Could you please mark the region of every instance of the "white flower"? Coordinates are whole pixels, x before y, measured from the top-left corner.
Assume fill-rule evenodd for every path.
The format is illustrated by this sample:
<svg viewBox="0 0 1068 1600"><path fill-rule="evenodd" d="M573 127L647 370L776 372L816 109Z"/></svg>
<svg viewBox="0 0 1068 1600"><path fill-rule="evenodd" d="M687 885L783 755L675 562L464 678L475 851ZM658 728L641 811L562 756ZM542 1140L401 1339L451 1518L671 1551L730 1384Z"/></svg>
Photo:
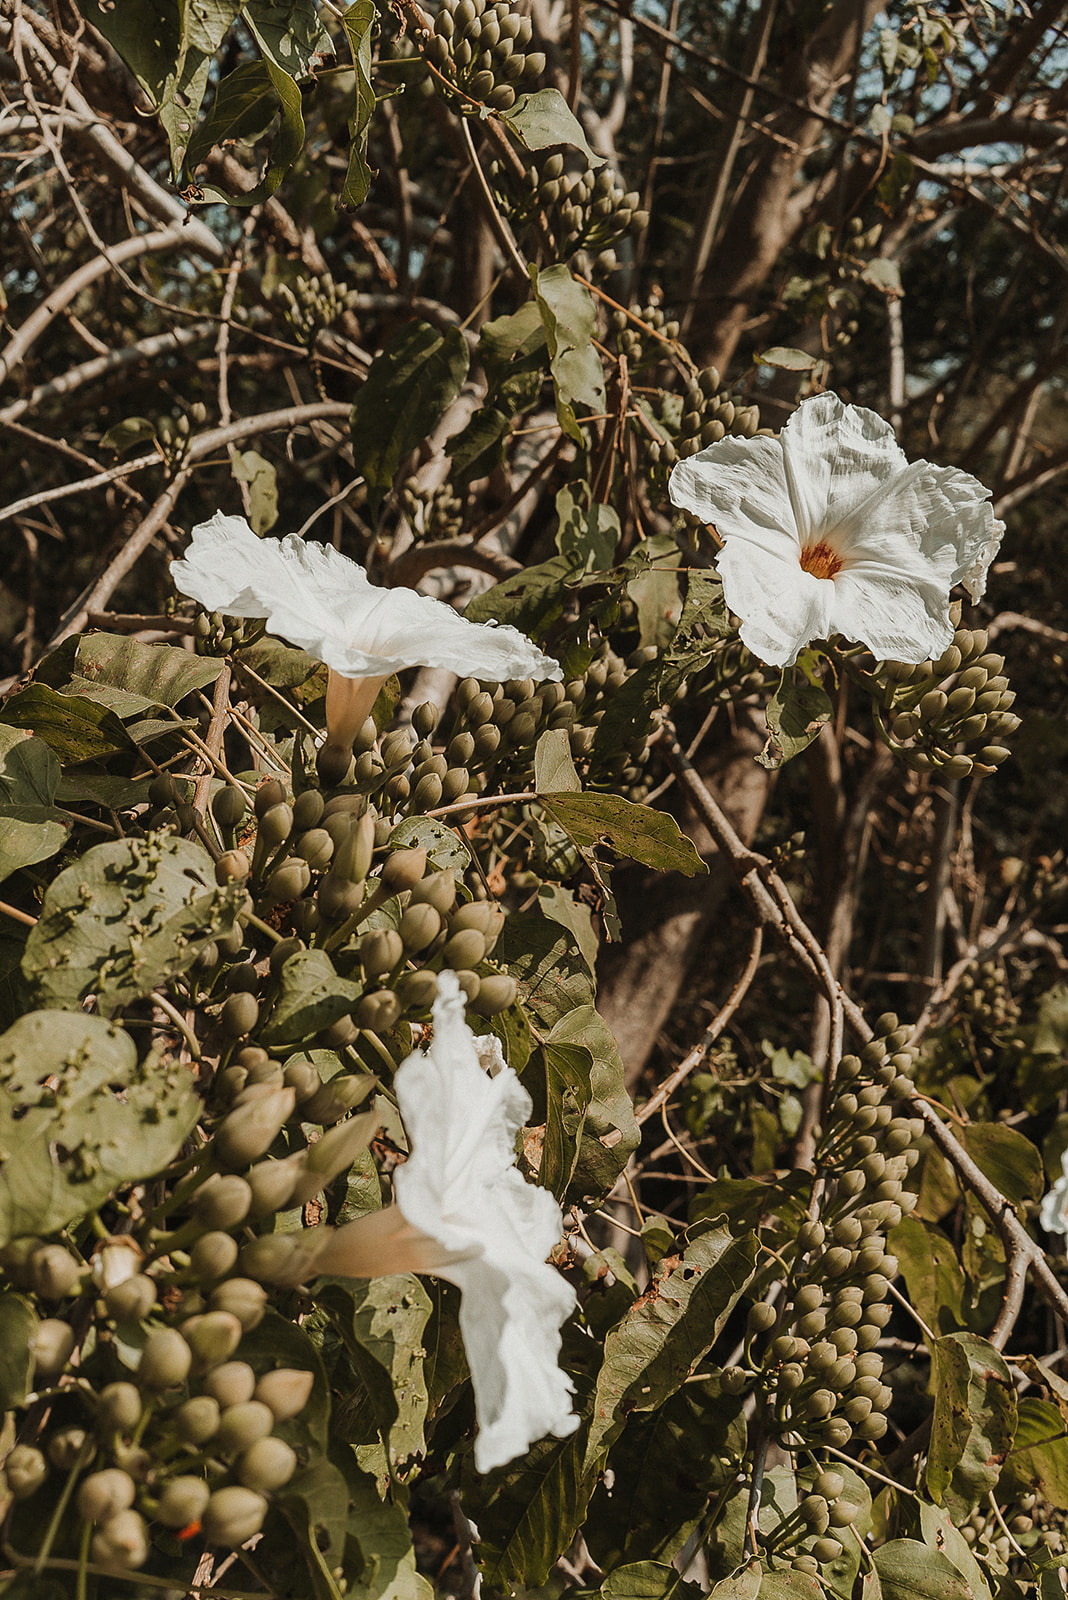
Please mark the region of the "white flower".
<svg viewBox="0 0 1068 1600"><path fill-rule="evenodd" d="M952 585L962 582L975 602L984 592L987 571L1005 530L989 504L989 491L966 472L921 461L909 464L889 425L876 415L827 393L803 401L778 438L724 439L675 466L668 486L672 503L715 525L724 543L716 561L727 604L741 620L741 638L755 655L771 665L790 666L807 643L837 634L865 643L877 658L912 663L939 656L953 639L948 604Z"/></svg>
<svg viewBox="0 0 1068 1600"><path fill-rule="evenodd" d="M1042 1228L1048 1232L1068 1235L1068 1149L1062 1153L1062 1175L1054 1184L1052 1189L1043 1197L1039 1214L1039 1220Z"/></svg>
<svg viewBox="0 0 1068 1600"><path fill-rule="evenodd" d="M491 680L515 678L562 679L561 667L515 628L468 622L448 605L407 588L385 589L372 585L362 567L328 547L290 535L280 541L258 538L244 518L219 514L195 527L185 557L172 563L171 574L177 588L212 612L266 619L270 632L320 658L331 670L326 709L330 743L349 746L371 708L380 686L390 675L409 666L424 665Z"/></svg>
<svg viewBox="0 0 1068 1600"><path fill-rule="evenodd" d="M398 1069L394 1086L411 1142L411 1157L394 1174L396 1204L338 1228L321 1227L295 1236L269 1236L250 1247L245 1263L274 1281L296 1283L318 1274L373 1276L407 1271L436 1274L461 1289L460 1327L471 1372L479 1431L475 1443L475 1468L484 1473L513 1459L546 1433L566 1438L579 1424L571 1409L572 1382L559 1367L560 1327L576 1306L574 1291L545 1259L562 1234L561 1209L546 1190L527 1183L515 1168L515 1138L532 1110L530 1098L500 1052L477 1042L465 1021L463 998L454 974L444 971L433 1010L434 1036L428 1051L410 1055Z"/></svg>

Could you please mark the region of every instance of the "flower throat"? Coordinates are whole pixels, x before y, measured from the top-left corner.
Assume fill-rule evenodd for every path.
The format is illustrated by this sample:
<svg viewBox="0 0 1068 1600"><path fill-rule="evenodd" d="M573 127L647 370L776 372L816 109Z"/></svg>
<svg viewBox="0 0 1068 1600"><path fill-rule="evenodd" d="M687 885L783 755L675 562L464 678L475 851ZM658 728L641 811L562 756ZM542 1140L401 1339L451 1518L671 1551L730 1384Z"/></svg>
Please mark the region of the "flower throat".
<svg viewBox="0 0 1068 1600"><path fill-rule="evenodd" d="M842 569L844 564L840 556L822 539L817 544L806 546L802 551L800 557L800 567L818 579L833 579Z"/></svg>

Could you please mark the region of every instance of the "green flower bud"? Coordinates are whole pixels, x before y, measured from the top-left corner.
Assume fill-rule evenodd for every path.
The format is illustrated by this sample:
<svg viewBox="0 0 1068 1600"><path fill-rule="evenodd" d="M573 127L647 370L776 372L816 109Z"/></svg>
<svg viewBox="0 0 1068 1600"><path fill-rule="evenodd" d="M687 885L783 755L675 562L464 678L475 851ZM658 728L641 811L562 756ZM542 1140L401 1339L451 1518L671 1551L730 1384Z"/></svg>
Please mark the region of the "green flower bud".
<svg viewBox="0 0 1068 1600"><path fill-rule="evenodd" d="M76 1505L80 1516L94 1523L102 1523L120 1511L125 1510L133 1505L136 1489L133 1479L126 1472L116 1468L109 1468L87 1475L79 1485L76 1497Z"/></svg>
<svg viewBox="0 0 1068 1600"><path fill-rule="evenodd" d="M251 1331L262 1321L266 1306L267 1296L261 1285L248 1278L230 1278L213 1290L209 1301L213 1310L230 1313L240 1324L244 1331Z"/></svg>
<svg viewBox="0 0 1068 1600"><path fill-rule="evenodd" d="M355 1014L360 1028L377 1033L388 1032L400 1018L402 1007L396 995L391 990L380 990L363 997Z"/></svg>
<svg viewBox="0 0 1068 1600"><path fill-rule="evenodd" d="M244 1487L235 1485L221 1487L212 1493L201 1517L203 1535L207 1542L237 1549L261 1529L267 1510L267 1501L262 1495Z"/></svg>
<svg viewBox="0 0 1068 1600"><path fill-rule="evenodd" d="M87 1435L81 1427L69 1426L54 1433L48 1438L47 1445L48 1456L52 1465L61 1471L70 1472L78 1465L86 1445Z"/></svg>
<svg viewBox="0 0 1068 1600"><path fill-rule="evenodd" d="M145 1274L136 1274L107 1290L103 1298L108 1316L119 1322L132 1322L139 1321L148 1316L157 1302L158 1292L155 1282Z"/></svg>
<svg viewBox="0 0 1068 1600"><path fill-rule="evenodd" d="M179 1437L186 1443L194 1447L201 1447L214 1437L218 1429L220 1418L220 1407L215 1399L205 1394L187 1400L170 1413L170 1421Z"/></svg>
<svg viewBox="0 0 1068 1600"><path fill-rule="evenodd" d="M288 1420L303 1411L309 1400L314 1386L314 1373L301 1369L279 1368L261 1375L255 1385L254 1398L269 1407L276 1423Z"/></svg>
<svg viewBox="0 0 1068 1600"><path fill-rule="evenodd" d="M455 899L456 874L452 868L429 874L416 884L411 893L410 907L422 904L429 905L442 916L446 915L453 906Z"/></svg>
<svg viewBox="0 0 1068 1600"><path fill-rule="evenodd" d="M100 1393L97 1414L97 1429L118 1431L124 1433L131 1432L140 1420L143 1408L140 1392L134 1384L122 1380L107 1385Z"/></svg>
<svg viewBox="0 0 1068 1600"><path fill-rule="evenodd" d="M276 846L288 839L294 825L294 815L290 805L281 803L273 806L260 815L259 834L270 846Z"/></svg>
<svg viewBox="0 0 1068 1600"><path fill-rule="evenodd" d="M321 880L317 890L316 899L321 916L328 921L342 921L358 911L364 899L364 886L362 881L354 882L342 876L335 870L331 870Z"/></svg>
<svg viewBox="0 0 1068 1600"><path fill-rule="evenodd" d="M841 1528L849 1526L855 1523L860 1513L860 1508L844 1499L839 1499L829 1510L829 1525L833 1528Z"/></svg>
<svg viewBox="0 0 1068 1600"><path fill-rule="evenodd" d="M29 1269L32 1285L36 1293L43 1299L56 1300L64 1298L80 1289L83 1268L66 1249L59 1245L46 1245L34 1251L29 1261Z"/></svg>
<svg viewBox="0 0 1068 1600"><path fill-rule="evenodd" d="M292 1477L297 1465L297 1457L291 1447L280 1439L271 1436L258 1440L242 1453L235 1464L235 1474L243 1485L252 1490L268 1493L284 1486Z"/></svg>
<svg viewBox="0 0 1068 1600"><path fill-rule="evenodd" d="M216 881L219 885L240 881L247 877L251 869L251 864L247 855L241 850L235 849L224 853L216 862L214 870Z"/></svg>
<svg viewBox="0 0 1068 1600"><path fill-rule="evenodd" d="M481 978L479 990L474 1002L474 1009L478 1014L489 1017L496 1015L514 1004L518 991L518 985L514 978L506 974L492 974Z"/></svg>
<svg viewBox="0 0 1068 1600"><path fill-rule="evenodd" d="M213 1441L213 1449L225 1457L237 1453L270 1434L274 1424L273 1414L263 1401L250 1400L226 1407L222 1412L219 1427Z"/></svg>
<svg viewBox="0 0 1068 1600"><path fill-rule="evenodd" d="M9 1490L16 1501L28 1499L41 1487L48 1475L49 1469L45 1456L38 1448L16 1443L5 1459L3 1469Z"/></svg>
<svg viewBox="0 0 1068 1600"><path fill-rule="evenodd" d="M295 1108L296 1098L294 1089L284 1086L268 1092L250 1103L241 1104L226 1115L215 1131L213 1149L221 1164L232 1167L244 1167L264 1155Z"/></svg>
<svg viewBox="0 0 1068 1600"><path fill-rule="evenodd" d="M421 848L399 849L387 857L381 872L382 883L396 892L412 889L423 877L426 866L426 850Z"/></svg>
<svg viewBox="0 0 1068 1600"><path fill-rule="evenodd" d="M888 1426L887 1418L881 1413L873 1411L865 1420L858 1424L854 1431L856 1437L862 1441L871 1442L879 1439L886 1433Z"/></svg>
<svg viewBox="0 0 1068 1600"><path fill-rule="evenodd" d="M824 1243L826 1231L823 1224L816 1220L810 1220L802 1224L798 1231L797 1238L798 1248L805 1253L820 1249Z"/></svg>
<svg viewBox="0 0 1068 1600"><path fill-rule="evenodd" d="M816 1561L822 1565L827 1565L835 1561L841 1556L843 1547L839 1541L831 1537L821 1537L816 1540L812 1547L812 1553Z"/></svg>
<svg viewBox="0 0 1068 1600"><path fill-rule="evenodd" d="M261 820L270 809L285 802L286 798L286 789L278 779L269 779L262 784L257 791L254 801L254 809L256 817Z"/></svg>
<svg viewBox="0 0 1068 1600"><path fill-rule="evenodd" d="M486 956L486 941L484 935L475 928L466 928L448 939L441 952L443 964L456 970L469 970L475 968Z"/></svg>
<svg viewBox="0 0 1068 1600"><path fill-rule="evenodd" d="M90 1545L90 1557L94 1563L116 1571L137 1570L147 1561L149 1553L147 1528L143 1517L135 1510L127 1509L117 1513L106 1521L93 1536Z"/></svg>
<svg viewBox="0 0 1068 1600"><path fill-rule="evenodd" d="M209 1485L202 1479L191 1475L181 1475L169 1480L162 1489L156 1511L156 1519L166 1527L176 1530L187 1528L200 1522L210 1497Z"/></svg>
<svg viewBox="0 0 1068 1600"><path fill-rule="evenodd" d="M437 993L437 975L428 971L421 970L405 974L397 985L397 995L406 1010L428 1010L432 1005Z"/></svg>
<svg viewBox="0 0 1068 1600"><path fill-rule="evenodd" d="M853 1252L847 1248L835 1246L827 1250L822 1258L821 1264L824 1275L833 1278L838 1277L849 1271L853 1265Z"/></svg>
<svg viewBox="0 0 1068 1600"><path fill-rule="evenodd" d="M387 928L374 929L363 936L359 946L359 954L364 973L369 979L378 978L392 971L403 959L405 946L404 933L404 918L402 918L401 931ZM437 912L430 911L431 917L437 918ZM410 911L405 913L405 917L412 915Z"/></svg>
<svg viewBox="0 0 1068 1600"><path fill-rule="evenodd" d="M752 1337L768 1331L773 1327L777 1319L777 1315L774 1307L764 1302L758 1302L751 1306L748 1314L747 1323L748 1335Z"/></svg>
<svg viewBox="0 0 1068 1600"><path fill-rule="evenodd" d="M48 1318L40 1321L30 1341L30 1350L33 1356L35 1377L39 1379L51 1379L63 1371L74 1349L76 1338L74 1331L69 1324L61 1320Z"/></svg>
<svg viewBox="0 0 1068 1600"><path fill-rule="evenodd" d="M241 992L230 996L223 1007L219 1021L220 1030L227 1039L235 1039L251 1032L257 1025L259 1018L259 1004L254 995L247 992Z"/></svg>
<svg viewBox="0 0 1068 1600"><path fill-rule="evenodd" d="M811 1392L802 1403L801 1409L804 1416L810 1420L818 1420L831 1415L835 1408L837 1401L837 1395L829 1389L821 1388Z"/></svg>
<svg viewBox="0 0 1068 1600"><path fill-rule="evenodd" d="M243 1178L233 1175L211 1174L197 1190L192 1200L191 1209L197 1220L207 1228L214 1230L228 1230L243 1221L248 1212L252 1196L248 1183Z"/></svg>
<svg viewBox="0 0 1068 1600"><path fill-rule="evenodd" d="M331 1128L350 1110L364 1099L375 1084L372 1078L362 1075L339 1074L307 1101L302 1109L303 1120ZM317 1143L312 1149L318 1150Z"/></svg>
<svg viewBox="0 0 1068 1600"><path fill-rule="evenodd" d="M215 1310L195 1316L183 1324L182 1333L193 1353L193 1371L204 1372L227 1360L237 1348L242 1335L242 1325L236 1317L226 1312Z"/></svg>
<svg viewBox="0 0 1068 1600"><path fill-rule="evenodd" d="M797 1332L805 1339L814 1339L824 1332L827 1322L826 1312L821 1309L804 1315L796 1323Z"/></svg>
<svg viewBox="0 0 1068 1600"><path fill-rule="evenodd" d="M799 1503L798 1508L799 1515L806 1528L819 1534L824 1533L829 1525L829 1510L827 1500L818 1494L813 1494L804 1497Z"/></svg>
<svg viewBox="0 0 1068 1600"><path fill-rule="evenodd" d="M227 1407L247 1402L253 1398L256 1380L254 1371L245 1361L225 1361L204 1378L204 1391L218 1401L220 1407Z"/></svg>
<svg viewBox="0 0 1068 1600"><path fill-rule="evenodd" d="M398 934L405 950L414 954L426 949L438 936L441 930L442 922L440 913L430 904L417 904L409 906L400 919Z"/></svg>
<svg viewBox="0 0 1068 1600"><path fill-rule="evenodd" d="M291 858L272 871L265 883L265 890L269 898L277 904L296 899L309 887L311 879L309 864L298 856Z"/></svg>
<svg viewBox="0 0 1068 1600"><path fill-rule="evenodd" d="M297 1154L282 1160L267 1159L253 1166L247 1174L247 1182L251 1192L249 1215L256 1218L274 1213L287 1207L292 1199L301 1169L301 1156Z"/></svg>
<svg viewBox="0 0 1068 1600"><path fill-rule="evenodd" d="M192 1363L192 1350L181 1333L172 1328L156 1328L149 1333L145 1342L137 1375L140 1387L160 1391L181 1385L188 1376Z"/></svg>

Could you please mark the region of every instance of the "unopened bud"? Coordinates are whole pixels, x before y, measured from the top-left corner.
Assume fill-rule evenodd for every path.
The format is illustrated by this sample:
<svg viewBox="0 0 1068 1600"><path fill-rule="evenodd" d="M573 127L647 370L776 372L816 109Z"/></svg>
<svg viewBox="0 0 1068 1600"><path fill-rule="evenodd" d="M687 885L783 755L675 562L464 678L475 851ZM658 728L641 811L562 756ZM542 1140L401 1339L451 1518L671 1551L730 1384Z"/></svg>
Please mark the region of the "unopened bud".
<svg viewBox="0 0 1068 1600"><path fill-rule="evenodd" d="M218 1428L221 1414L218 1402L210 1396L202 1395L187 1400L170 1414L170 1420L180 1438L189 1445L199 1447L213 1438Z"/></svg>
<svg viewBox="0 0 1068 1600"><path fill-rule="evenodd" d="M294 1089L284 1086L273 1090L252 1103L238 1106L225 1117L215 1132L213 1147L220 1162L230 1167L245 1167L265 1154L296 1106L296 1095Z"/></svg>
<svg viewBox="0 0 1068 1600"><path fill-rule="evenodd" d="M49 1379L61 1373L66 1366L76 1344L76 1336L69 1324L61 1320L48 1318L40 1322L30 1340L30 1349L33 1359L36 1378Z"/></svg>
<svg viewBox="0 0 1068 1600"><path fill-rule="evenodd" d="M210 1488L204 1480L190 1475L182 1475L172 1479L163 1487L156 1512L156 1519L166 1527L177 1530L189 1527L200 1521L210 1497Z"/></svg>
<svg viewBox="0 0 1068 1600"><path fill-rule="evenodd" d="M219 1402L220 1407L227 1407L246 1402L253 1398L256 1381L254 1370L244 1361L226 1361L210 1372L204 1380L204 1390Z"/></svg>
<svg viewBox="0 0 1068 1600"><path fill-rule="evenodd" d="M18 1501L28 1499L41 1487L48 1475L49 1469L45 1456L39 1449L17 1443L8 1454L3 1465L4 1476L12 1496Z"/></svg>
<svg viewBox="0 0 1068 1600"><path fill-rule="evenodd" d="M270 1434L274 1424L273 1415L265 1403L253 1399L226 1407L222 1412L219 1427L213 1441L213 1449L224 1456L235 1454Z"/></svg>
<svg viewBox="0 0 1068 1600"><path fill-rule="evenodd" d="M262 1374L255 1384L254 1398L268 1406L276 1423L288 1420L303 1411L309 1400L314 1386L314 1373L303 1369L281 1368Z"/></svg>
<svg viewBox="0 0 1068 1600"><path fill-rule="evenodd" d="M192 1362L192 1351L183 1336L175 1329L159 1328L151 1331L146 1339L138 1372L138 1378L141 1386L150 1390L164 1390L181 1385L188 1375Z"/></svg>
<svg viewBox="0 0 1068 1600"><path fill-rule="evenodd" d="M269 1436L261 1439L249 1446L239 1457L234 1468L235 1474L243 1485L253 1490L268 1493L284 1486L292 1477L297 1465L297 1457L291 1447L279 1438Z"/></svg>
<svg viewBox="0 0 1068 1600"><path fill-rule="evenodd" d="M136 1492L133 1480L126 1472L116 1468L109 1468L87 1475L79 1486L75 1502L79 1513L84 1518L95 1523L102 1523L115 1514L132 1506Z"/></svg>
<svg viewBox="0 0 1068 1600"><path fill-rule="evenodd" d="M239 1277L228 1279L211 1292L210 1303L214 1311L228 1313L235 1318L244 1331L252 1331L262 1320L265 1312L267 1296L261 1285L248 1278Z"/></svg>
<svg viewBox="0 0 1068 1600"><path fill-rule="evenodd" d="M252 1193L248 1183L241 1177L234 1175L212 1174L197 1190L192 1201L191 1210L198 1221L212 1230L226 1230L239 1224L247 1216L251 1203Z"/></svg>
<svg viewBox="0 0 1068 1600"><path fill-rule="evenodd" d="M107 1385L100 1393L97 1417L98 1428L123 1432L131 1432L140 1420L143 1408L140 1392L134 1384L124 1381L117 1381Z"/></svg>
<svg viewBox="0 0 1068 1600"><path fill-rule="evenodd" d="M149 1552L148 1534L144 1518L135 1510L127 1509L117 1513L106 1521L93 1536L90 1546L90 1556L94 1563L118 1571L137 1570L147 1561Z"/></svg>
<svg viewBox="0 0 1068 1600"><path fill-rule="evenodd" d="M242 1486L229 1485L213 1491L201 1517L203 1535L206 1541L234 1548L241 1546L261 1529L269 1505L263 1495Z"/></svg>
<svg viewBox="0 0 1068 1600"><path fill-rule="evenodd" d="M31 1256L29 1264L33 1288L42 1299L59 1300L74 1292L80 1285L83 1269L70 1253L60 1245L46 1245Z"/></svg>

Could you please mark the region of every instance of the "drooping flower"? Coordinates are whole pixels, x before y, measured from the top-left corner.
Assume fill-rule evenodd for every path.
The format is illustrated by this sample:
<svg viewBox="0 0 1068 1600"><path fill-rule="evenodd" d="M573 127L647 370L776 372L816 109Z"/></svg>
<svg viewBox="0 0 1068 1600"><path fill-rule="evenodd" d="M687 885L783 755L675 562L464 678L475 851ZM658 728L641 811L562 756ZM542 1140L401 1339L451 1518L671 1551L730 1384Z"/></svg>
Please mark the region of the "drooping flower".
<svg viewBox="0 0 1068 1600"><path fill-rule="evenodd" d="M1061 1154L1062 1174L1055 1182L1051 1190L1044 1196L1040 1206L1039 1219L1041 1225L1047 1232L1068 1235L1068 1149Z"/></svg>
<svg viewBox="0 0 1068 1600"><path fill-rule="evenodd" d="M575 1307L575 1292L545 1259L562 1234L561 1210L549 1192L526 1182L515 1167L515 1138L532 1110L530 1098L499 1050L476 1041L465 1020L463 998L454 973L443 971L433 1011L434 1035L428 1051L412 1053L397 1070L394 1089L411 1139L411 1156L394 1174L396 1201L392 1206L337 1228L317 1227L297 1235L267 1236L246 1249L245 1267L273 1281L294 1284L320 1274L363 1277L402 1272L432 1273L456 1284L461 1292L460 1327L472 1376L478 1425L474 1462L481 1473L505 1464L547 1433L566 1438L579 1424L570 1407L571 1381L558 1365L561 1326Z"/></svg>
<svg viewBox="0 0 1068 1600"><path fill-rule="evenodd" d="M994 518L987 488L957 468L908 461L888 424L874 413L826 393L803 401L777 438L724 439L674 466L668 488L673 504L714 525L724 543L716 562L727 604L741 620L741 637L752 653L773 666L790 666L807 643L837 635L866 644L877 658L915 664L942 653L954 637L948 609L951 587L962 582L974 602L984 593L987 572L1005 528Z"/></svg>
<svg viewBox="0 0 1068 1600"><path fill-rule="evenodd" d="M512 678L562 679L561 667L515 628L470 622L444 603L406 588L386 589L372 585L362 567L329 547L289 535L280 541L258 538L244 518L219 514L195 527L185 557L172 563L171 574L178 590L210 610L238 617L265 618L270 632L320 658L330 669L326 708L329 743L350 748L386 678L408 666L425 665L494 681Z"/></svg>

